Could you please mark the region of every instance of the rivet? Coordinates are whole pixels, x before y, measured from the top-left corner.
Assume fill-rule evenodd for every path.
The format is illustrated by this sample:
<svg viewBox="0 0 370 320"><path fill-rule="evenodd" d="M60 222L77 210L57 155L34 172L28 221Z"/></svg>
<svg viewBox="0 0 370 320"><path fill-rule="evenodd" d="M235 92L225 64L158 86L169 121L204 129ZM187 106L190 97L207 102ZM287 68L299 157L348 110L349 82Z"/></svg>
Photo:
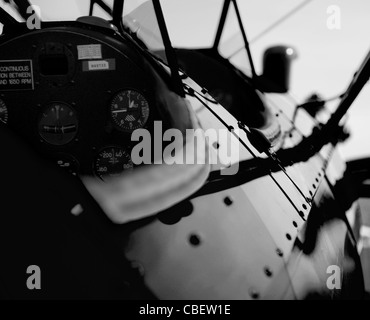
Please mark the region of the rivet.
<svg viewBox="0 0 370 320"><path fill-rule="evenodd" d="M293 226L297 228L298 226L297 222L295 221L293 221Z"/></svg>
<svg viewBox="0 0 370 320"><path fill-rule="evenodd" d="M229 206L233 204L233 200L229 197L225 197L224 202L227 206Z"/></svg>
<svg viewBox="0 0 370 320"><path fill-rule="evenodd" d="M317 178L315 179L317 183L319 183L319 179Z"/></svg>
<svg viewBox="0 0 370 320"><path fill-rule="evenodd" d="M264 272L267 277L271 277L273 274L270 268L269 267L265 267L264 270Z"/></svg>
<svg viewBox="0 0 370 320"><path fill-rule="evenodd" d="M311 186L315 189L316 189L316 185L314 184Z"/></svg>
<svg viewBox="0 0 370 320"><path fill-rule="evenodd" d="M258 299L259 297L259 293L254 289L250 289L249 292L250 296L254 299Z"/></svg>
<svg viewBox="0 0 370 320"><path fill-rule="evenodd" d="M220 163L222 165L222 169L230 168L232 164L231 162L225 162L221 160Z"/></svg>
<svg viewBox="0 0 370 320"><path fill-rule="evenodd" d="M279 257L282 257L283 255L283 253L281 249L276 249L276 252Z"/></svg>
<svg viewBox="0 0 370 320"><path fill-rule="evenodd" d="M305 204L304 204L302 204L303 209L305 209L306 211L307 207Z"/></svg>
<svg viewBox="0 0 370 320"><path fill-rule="evenodd" d="M310 196L312 197L313 195L312 191L309 191Z"/></svg>
<svg viewBox="0 0 370 320"><path fill-rule="evenodd" d="M213 146L215 149L219 149L220 146L218 142L214 142L213 145Z"/></svg>
<svg viewBox="0 0 370 320"><path fill-rule="evenodd" d="M198 235L192 234L191 236L190 234L189 240L190 244L194 246L199 246L201 242L201 241Z"/></svg>
<svg viewBox="0 0 370 320"><path fill-rule="evenodd" d="M292 239L290 235L290 234L287 233L286 236L287 239L290 240Z"/></svg>

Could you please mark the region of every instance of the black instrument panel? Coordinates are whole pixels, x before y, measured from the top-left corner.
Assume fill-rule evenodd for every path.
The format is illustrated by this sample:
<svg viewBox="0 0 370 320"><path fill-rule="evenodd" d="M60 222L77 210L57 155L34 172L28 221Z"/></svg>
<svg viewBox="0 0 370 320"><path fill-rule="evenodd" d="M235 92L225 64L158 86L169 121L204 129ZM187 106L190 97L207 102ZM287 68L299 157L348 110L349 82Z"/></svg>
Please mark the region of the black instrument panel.
<svg viewBox="0 0 370 320"><path fill-rule="evenodd" d="M0 45L0 67L9 81L11 76L19 82L0 86L0 120L28 141L44 156L73 174L92 175L102 179L107 176L115 176L134 167L130 157L132 148L131 133L136 129L143 128L152 131L154 120L161 120L156 104L151 75L141 57L129 43L119 41L88 29L58 27L33 32L12 39Z"/></svg>

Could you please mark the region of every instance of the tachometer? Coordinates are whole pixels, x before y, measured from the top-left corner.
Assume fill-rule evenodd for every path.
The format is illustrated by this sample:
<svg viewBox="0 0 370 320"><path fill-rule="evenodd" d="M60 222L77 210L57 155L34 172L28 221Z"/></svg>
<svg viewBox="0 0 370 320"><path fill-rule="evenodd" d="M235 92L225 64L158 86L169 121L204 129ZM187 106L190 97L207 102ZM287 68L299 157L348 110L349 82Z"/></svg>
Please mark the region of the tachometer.
<svg viewBox="0 0 370 320"><path fill-rule="evenodd" d="M116 94L112 101L110 111L112 120L115 127L119 130L125 132L131 132L135 130L143 127L146 123L148 119L149 115L149 106L148 102L144 96L139 92L135 90L126 90L120 92Z"/></svg>
<svg viewBox="0 0 370 320"><path fill-rule="evenodd" d="M0 121L6 124L8 120L8 110L4 102L0 99Z"/></svg>
<svg viewBox="0 0 370 320"><path fill-rule="evenodd" d="M125 170L129 170L133 168L133 164L131 159L130 154L123 149L116 146L108 147L101 150L97 156L94 163L94 172L99 178L103 180L108 177L118 176Z"/></svg>
<svg viewBox="0 0 370 320"><path fill-rule="evenodd" d="M39 122L39 126L38 127L40 136L47 142L53 145L59 146L64 145L68 143L74 139L77 133L78 125L78 120L75 111L68 104L55 102L49 105L43 113Z"/></svg>

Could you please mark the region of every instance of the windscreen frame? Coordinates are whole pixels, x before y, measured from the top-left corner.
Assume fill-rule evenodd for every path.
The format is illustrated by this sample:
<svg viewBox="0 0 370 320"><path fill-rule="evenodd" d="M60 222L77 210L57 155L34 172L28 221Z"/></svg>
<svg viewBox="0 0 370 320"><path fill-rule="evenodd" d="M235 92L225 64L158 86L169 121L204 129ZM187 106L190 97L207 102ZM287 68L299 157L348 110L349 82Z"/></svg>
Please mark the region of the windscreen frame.
<svg viewBox="0 0 370 320"><path fill-rule="evenodd" d="M147 0L152 2L160 31L164 46L168 65L170 69L172 82L173 86L173 90L182 97L185 97L185 94L182 81L179 72L179 66L175 51L172 45L165 20L162 8L159 0ZM122 18L123 16L124 4L125 0L114 0L112 9L102 0L90 0L90 6L89 13L91 16L93 12L93 8L95 4L99 5L106 13L112 16L112 23L122 32L124 29Z"/></svg>
<svg viewBox="0 0 370 320"><path fill-rule="evenodd" d="M218 52L218 50L228 14L230 10L230 4L233 3L238 22L239 27L241 32L248 59L250 64L252 75L252 79L258 78L256 73L252 56L248 40L242 20L237 2L237 0L225 0L224 3L219 22L214 42L212 49Z"/></svg>

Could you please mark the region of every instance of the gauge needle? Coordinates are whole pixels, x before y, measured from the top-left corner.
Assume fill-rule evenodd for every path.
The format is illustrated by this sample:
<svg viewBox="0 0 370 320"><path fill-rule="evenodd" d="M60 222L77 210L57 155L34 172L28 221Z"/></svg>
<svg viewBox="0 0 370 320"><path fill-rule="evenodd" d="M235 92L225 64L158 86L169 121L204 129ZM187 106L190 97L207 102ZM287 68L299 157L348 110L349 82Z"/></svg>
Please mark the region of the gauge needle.
<svg viewBox="0 0 370 320"><path fill-rule="evenodd" d="M127 109L122 109L118 110L113 110L112 113L116 113L127 112Z"/></svg>
<svg viewBox="0 0 370 320"><path fill-rule="evenodd" d="M55 106L56 114L56 118L58 121L60 117L59 112L59 106L57 105Z"/></svg>
<svg viewBox="0 0 370 320"><path fill-rule="evenodd" d="M113 148L112 150L112 158L110 162L114 165L118 162L116 159L115 152Z"/></svg>
<svg viewBox="0 0 370 320"><path fill-rule="evenodd" d="M134 101L131 101L129 105L129 107L130 109L134 107Z"/></svg>

